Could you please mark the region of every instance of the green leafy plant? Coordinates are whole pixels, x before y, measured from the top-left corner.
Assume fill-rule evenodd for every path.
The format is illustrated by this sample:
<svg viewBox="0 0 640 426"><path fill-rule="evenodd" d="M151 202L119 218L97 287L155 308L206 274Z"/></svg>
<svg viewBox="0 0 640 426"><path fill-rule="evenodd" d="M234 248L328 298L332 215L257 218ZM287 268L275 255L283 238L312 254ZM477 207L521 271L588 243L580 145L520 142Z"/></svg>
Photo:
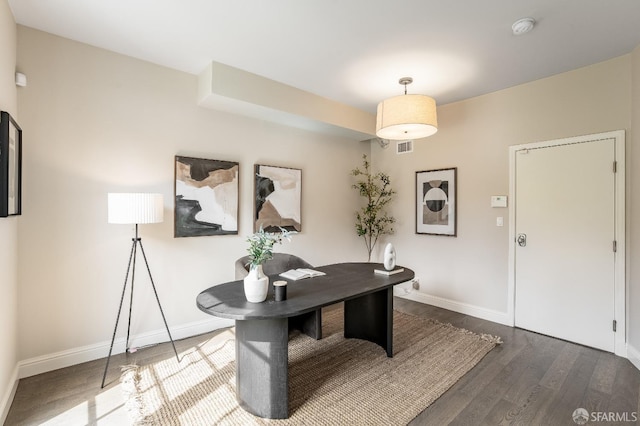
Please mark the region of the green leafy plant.
<svg viewBox="0 0 640 426"><path fill-rule="evenodd" d="M247 250L249 254L249 260L248 265L251 265L252 268L262 264L273 257L273 248L276 243L282 243L284 240L291 241L291 236L298 232L294 231L289 231L281 227L279 233L273 233L265 232L261 226L259 231L248 237L249 247Z"/></svg>
<svg viewBox="0 0 640 426"><path fill-rule="evenodd" d="M368 254L368 261L371 261L371 254L380 236L394 233L393 225L396 219L386 212L385 208L396 192L391 187L390 177L386 174L381 172L374 174L371 172L370 165L366 155L363 155L362 169L358 168L352 170L351 174L357 179L356 183L352 185L366 201L365 205L356 213L356 219L355 228L358 235L363 237L365 242Z"/></svg>

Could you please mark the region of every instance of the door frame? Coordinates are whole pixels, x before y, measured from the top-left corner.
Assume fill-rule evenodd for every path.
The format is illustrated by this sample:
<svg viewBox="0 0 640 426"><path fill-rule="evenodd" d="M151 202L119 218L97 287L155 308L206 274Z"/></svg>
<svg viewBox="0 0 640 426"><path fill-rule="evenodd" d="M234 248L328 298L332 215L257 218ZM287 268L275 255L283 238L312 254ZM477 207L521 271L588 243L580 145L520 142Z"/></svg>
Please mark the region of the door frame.
<svg viewBox="0 0 640 426"><path fill-rule="evenodd" d="M565 145L575 144L604 139L614 139L614 149L617 166L614 178L615 192L615 202L614 237L617 244L617 249L614 258L614 312L617 328L615 335L615 354L620 356L627 357L627 327L626 272L626 219L625 202L626 198L625 179L625 130L607 132L574 137L509 146L509 197L511 201L509 205L509 251L507 321L511 326L515 326L515 283L516 205L516 184L515 180L516 172L516 156L519 151Z"/></svg>

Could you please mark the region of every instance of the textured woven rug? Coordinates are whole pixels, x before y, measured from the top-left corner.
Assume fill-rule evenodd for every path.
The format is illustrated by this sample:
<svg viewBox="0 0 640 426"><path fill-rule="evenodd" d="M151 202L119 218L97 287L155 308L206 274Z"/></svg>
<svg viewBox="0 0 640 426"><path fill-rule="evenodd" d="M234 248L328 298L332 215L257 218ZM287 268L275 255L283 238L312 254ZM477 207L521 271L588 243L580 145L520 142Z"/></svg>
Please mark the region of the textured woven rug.
<svg viewBox="0 0 640 426"><path fill-rule="evenodd" d="M501 340L497 337L476 334L450 325L394 311L394 358L388 358L382 348L372 343L356 339L345 339L342 335L342 310L336 309L323 314L323 339L318 341L301 334L292 335L289 344L289 404L290 418L285 420L266 420L251 415L238 406L235 397L235 346L233 328L181 354L179 364L174 357L151 365L124 367L121 381L127 408L134 425L259 425L266 424L299 425L398 425L408 423L469 371Z"/></svg>

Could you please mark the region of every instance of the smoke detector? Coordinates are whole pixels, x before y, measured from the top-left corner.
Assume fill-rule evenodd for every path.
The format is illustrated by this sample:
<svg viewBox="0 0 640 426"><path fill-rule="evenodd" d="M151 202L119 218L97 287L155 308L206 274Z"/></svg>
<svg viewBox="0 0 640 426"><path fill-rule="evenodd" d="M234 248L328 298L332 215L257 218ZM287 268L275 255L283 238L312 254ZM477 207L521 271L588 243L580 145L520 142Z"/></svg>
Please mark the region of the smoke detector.
<svg viewBox="0 0 640 426"><path fill-rule="evenodd" d="M521 35L530 32L533 28L536 22L533 18L523 18L516 21L512 26L512 30L514 35Z"/></svg>

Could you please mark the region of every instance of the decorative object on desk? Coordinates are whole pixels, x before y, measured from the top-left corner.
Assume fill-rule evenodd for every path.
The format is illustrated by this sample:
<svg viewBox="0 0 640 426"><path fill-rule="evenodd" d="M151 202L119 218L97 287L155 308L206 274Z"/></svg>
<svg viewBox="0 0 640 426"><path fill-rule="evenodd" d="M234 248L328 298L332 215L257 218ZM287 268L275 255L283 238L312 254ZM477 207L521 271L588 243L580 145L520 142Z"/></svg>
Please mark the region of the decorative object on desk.
<svg viewBox="0 0 640 426"><path fill-rule="evenodd" d="M273 257L273 246L277 243L282 243L284 239L289 240L295 232L280 228L280 233L274 233L266 232L262 227L257 232L250 236L246 241L250 244L248 249L250 270L248 275L244 279L244 286L245 296L250 303L258 303L262 302L266 299L268 291L269 279L262 271L262 264Z"/></svg>
<svg viewBox="0 0 640 426"><path fill-rule="evenodd" d="M363 160L362 169L358 168L352 170L351 175L359 179L353 186L366 201L366 205L361 208L356 214L356 221L355 226L358 236L363 236L368 254L368 261L371 262L371 254L375 246L380 235L393 234L394 230L392 225L395 223L395 218L386 212L385 208L392 198L395 192L391 187L390 178L387 174L380 172L373 174L370 169L370 165L366 155L363 155Z"/></svg>
<svg viewBox="0 0 640 426"><path fill-rule="evenodd" d="M0 217L6 217L16 215L21 215L21 186L22 182L21 178L22 150L22 130L8 112L2 111L0 113Z"/></svg>
<svg viewBox="0 0 640 426"><path fill-rule="evenodd" d="M399 273L403 272L405 268L398 267L396 268L391 270L383 269L374 269L374 273L382 275L389 276Z"/></svg>
<svg viewBox="0 0 640 426"><path fill-rule="evenodd" d="M387 276L393 275L404 271L404 268L396 267L396 252L394 247L390 242L385 246L384 255L384 259L383 261L384 269L380 269L378 268L374 269L374 273Z"/></svg>
<svg viewBox="0 0 640 426"><path fill-rule="evenodd" d="M282 280L278 280L273 283L274 287L274 297L275 301L282 301L286 300L287 296L287 281Z"/></svg>
<svg viewBox="0 0 640 426"><path fill-rule="evenodd" d="M104 388L106 376L112 352L130 272L131 272L131 283L128 324L125 351L130 352L129 343L134 286L136 259L138 246L142 254L159 309L166 329L178 362L179 357L167 323L153 279L142 243L142 239L138 233L138 224L144 224L159 223L163 221L163 194L141 193L108 193L108 222L115 224L135 224L135 235L132 239L132 245L119 307L101 387Z"/></svg>
<svg viewBox="0 0 640 426"><path fill-rule="evenodd" d="M262 228L270 232L274 232L281 228L291 231L301 232L301 170L289 168L261 165L255 165L254 200L254 231Z"/></svg>
<svg viewBox="0 0 640 426"><path fill-rule="evenodd" d="M416 172L416 233L449 236L456 236L457 199L456 192L457 168L442 169Z"/></svg>
<svg viewBox="0 0 640 426"><path fill-rule="evenodd" d="M483 334L478 334L430 319L394 311L393 324L397 330L394 358L388 358L379 346L365 340L344 338L342 308L323 311L324 338L315 340L303 334L291 333L289 344L289 373L290 419L274 421L259 418L242 409L236 400L235 335L233 328L207 338L203 344L195 346L184 354L185 362L178 364L173 358L160 360L148 365L132 366L124 371L121 379L126 408L134 424L177 424L179 418L185 423L198 425L231 424L251 425L352 424L400 425L409 423L475 366L500 342L499 338Z"/></svg>
<svg viewBox="0 0 640 426"><path fill-rule="evenodd" d="M174 237L185 237L238 234L239 163L235 162L177 156L175 156L175 200Z"/></svg>
<svg viewBox="0 0 640 426"><path fill-rule="evenodd" d="M295 281L301 279L327 275L323 272L307 268L299 268L297 269L291 269L287 271L280 273L279 275L284 278Z"/></svg>
<svg viewBox="0 0 640 426"><path fill-rule="evenodd" d="M248 302L255 303L260 303L265 301L268 293L269 279L263 272L262 265L251 266L251 268L248 275L243 279L245 296Z"/></svg>
<svg viewBox="0 0 640 426"><path fill-rule="evenodd" d="M385 269L389 271L394 269L396 265L396 252L394 246L390 243L388 243L385 248L384 255L384 265Z"/></svg>

